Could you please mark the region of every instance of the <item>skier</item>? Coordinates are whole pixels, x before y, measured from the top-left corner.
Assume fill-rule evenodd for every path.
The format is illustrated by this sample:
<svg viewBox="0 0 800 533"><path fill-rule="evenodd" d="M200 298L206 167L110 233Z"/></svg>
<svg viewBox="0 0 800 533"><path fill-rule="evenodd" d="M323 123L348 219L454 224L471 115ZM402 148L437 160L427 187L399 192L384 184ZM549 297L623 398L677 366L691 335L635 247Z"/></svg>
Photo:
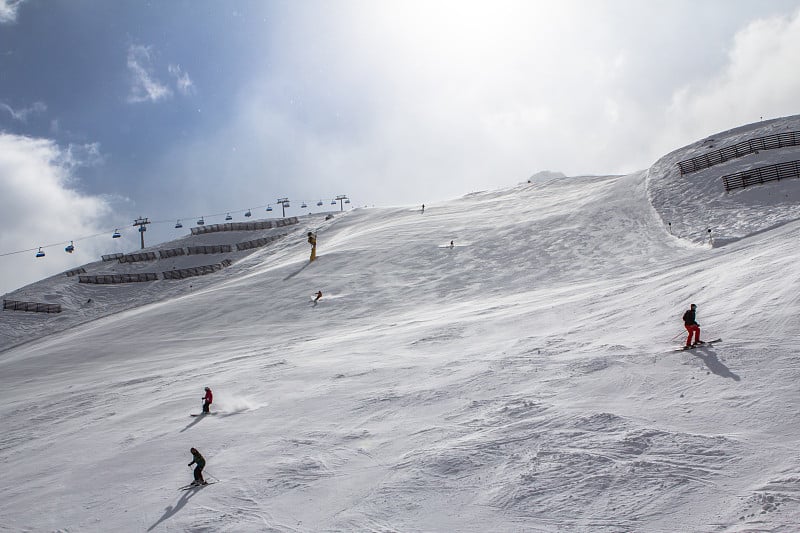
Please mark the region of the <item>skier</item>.
<svg viewBox="0 0 800 533"><path fill-rule="evenodd" d="M313 301L314 305L316 305L319 300L320 300L322 296L322 292L320 291L318 291L314 300Z"/></svg>
<svg viewBox="0 0 800 533"><path fill-rule="evenodd" d="M422 204L421 209L421 213L424 214L425 206L425 204Z"/></svg>
<svg viewBox="0 0 800 533"><path fill-rule="evenodd" d="M211 390L209 387L205 387L205 394L203 398L202 397L203 403L202 412L208 415L210 406L213 401L213 395Z"/></svg>
<svg viewBox="0 0 800 533"><path fill-rule="evenodd" d="M683 318L688 334L685 347L688 348L704 343L700 339L700 327L696 320L696 312L697 304L691 304L690 309L685 312ZM694 342L691 341L694 336Z"/></svg>
<svg viewBox="0 0 800 533"><path fill-rule="evenodd" d="M311 232L308 232L307 237L308 235L308 241L312 246L310 261L314 261L316 258L316 235Z"/></svg>
<svg viewBox="0 0 800 533"><path fill-rule="evenodd" d="M451 249L454 248L454 242L452 239L450 242L450 247Z"/></svg>
<svg viewBox="0 0 800 533"><path fill-rule="evenodd" d="M190 451L193 457L193 461L187 465L190 467L194 464L198 465L194 468L194 480L190 485L206 485L207 483L204 479L202 474L202 470L204 469L206 462L204 458L196 448L192 447Z"/></svg>

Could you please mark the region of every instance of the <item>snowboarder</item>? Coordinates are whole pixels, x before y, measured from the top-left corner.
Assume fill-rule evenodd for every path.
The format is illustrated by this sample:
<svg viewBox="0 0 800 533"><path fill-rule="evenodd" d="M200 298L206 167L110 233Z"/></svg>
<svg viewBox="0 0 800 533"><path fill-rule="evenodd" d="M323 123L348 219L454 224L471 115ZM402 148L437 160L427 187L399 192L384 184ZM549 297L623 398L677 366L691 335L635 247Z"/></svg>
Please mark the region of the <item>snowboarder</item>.
<svg viewBox="0 0 800 533"><path fill-rule="evenodd" d="M208 415L210 406L213 401L213 395L211 390L209 387L205 387L205 394L203 398L202 397L203 403L202 412Z"/></svg>
<svg viewBox="0 0 800 533"><path fill-rule="evenodd" d="M318 291L315 296L315 298L313 301L314 305L316 305L319 300L320 300L322 296L322 292L320 291Z"/></svg>
<svg viewBox="0 0 800 533"><path fill-rule="evenodd" d="M194 464L198 465L194 468L194 480L191 485L206 485L207 483L204 479L202 474L202 470L204 469L206 462L204 458L196 448L192 447L190 451L193 457L193 461L187 465L190 467Z"/></svg>
<svg viewBox="0 0 800 533"><path fill-rule="evenodd" d="M683 318L688 335L686 342L686 347L691 347L703 343L700 340L700 327L696 320L696 314L697 304L691 304L690 309L684 313ZM694 342L691 341L694 336Z"/></svg>
<svg viewBox="0 0 800 533"><path fill-rule="evenodd" d="M312 248L311 252L310 261L314 261L316 258L316 235L311 232L308 232L307 237L308 235L308 243L311 244Z"/></svg>

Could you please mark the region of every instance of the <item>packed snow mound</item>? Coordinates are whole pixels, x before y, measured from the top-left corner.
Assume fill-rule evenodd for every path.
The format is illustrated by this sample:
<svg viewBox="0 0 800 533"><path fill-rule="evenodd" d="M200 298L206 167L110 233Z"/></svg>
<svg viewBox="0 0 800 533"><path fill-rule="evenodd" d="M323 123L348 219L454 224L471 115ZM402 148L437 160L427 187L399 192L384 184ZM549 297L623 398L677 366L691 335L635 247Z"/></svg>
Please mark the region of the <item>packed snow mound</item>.
<svg viewBox="0 0 800 533"><path fill-rule="evenodd" d="M546 170L535 173L529 177L528 183L533 183L540 184L554 180L566 178L566 175L560 172L557 172Z"/></svg>
<svg viewBox="0 0 800 533"><path fill-rule="evenodd" d="M747 141L781 133L800 131L800 115L759 122L712 135L662 157L648 170L648 186L652 203L673 234L700 243L725 244L800 218L800 179L790 179L775 181L726 192L722 176L774 164L800 160L800 146L758 151L697 171L682 175L677 163Z"/></svg>

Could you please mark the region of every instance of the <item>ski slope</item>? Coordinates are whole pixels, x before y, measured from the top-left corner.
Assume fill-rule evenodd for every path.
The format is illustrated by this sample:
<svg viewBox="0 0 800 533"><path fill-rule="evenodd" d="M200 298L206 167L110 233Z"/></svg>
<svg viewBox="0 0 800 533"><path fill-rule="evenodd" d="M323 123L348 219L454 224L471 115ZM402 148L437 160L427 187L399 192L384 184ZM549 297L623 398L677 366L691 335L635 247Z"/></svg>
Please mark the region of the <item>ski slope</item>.
<svg viewBox="0 0 800 533"><path fill-rule="evenodd" d="M541 177L503 190L478 192L420 209L408 207L357 209L332 219L304 218L283 240L242 256L220 273L186 280L96 288L91 312L81 308L84 294L69 296L77 283L56 276L19 290L20 299L51 296L73 306L57 317L6 311L0 313L4 350L0 352L0 398L5 408L0 443L0 531L379 531L696 532L792 531L800 521L798 338L800 318L796 199L800 180L786 180L725 195L718 178L744 164L738 160L682 177L674 164L702 149L701 141L666 156L647 170L624 176ZM723 337L722 344L675 353L686 337L680 316L690 303L697 303L703 339ZM717 145L770 131L800 131L800 116L715 134ZM190 481L190 446L207 457L206 477L220 482L194 491L176 490ZM217 416L197 417L204 385L213 388ZM800 158L797 148L758 153L758 164ZM318 229L318 260L309 264L306 230ZM315 307L310 300L318 289L324 296Z"/></svg>

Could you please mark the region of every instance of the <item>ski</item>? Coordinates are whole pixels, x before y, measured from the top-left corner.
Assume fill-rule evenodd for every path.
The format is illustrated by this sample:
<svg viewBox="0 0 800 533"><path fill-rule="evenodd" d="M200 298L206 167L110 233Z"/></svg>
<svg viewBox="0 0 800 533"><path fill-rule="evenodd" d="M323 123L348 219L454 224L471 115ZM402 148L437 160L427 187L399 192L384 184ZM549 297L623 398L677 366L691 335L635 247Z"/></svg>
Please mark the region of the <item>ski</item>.
<svg viewBox="0 0 800 533"><path fill-rule="evenodd" d="M204 484L199 484L191 483L185 486L179 487L178 491L179 490L189 490L193 488L201 488L216 483L216 481L212 481Z"/></svg>
<svg viewBox="0 0 800 533"><path fill-rule="evenodd" d="M705 346L708 347L712 346L716 343L722 342L722 338L718 338L710 341L702 341L697 344L689 346L684 346L673 351L678 352L694 349Z"/></svg>
<svg viewBox="0 0 800 533"><path fill-rule="evenodd" d="M195 417L209 415L215 415L218 413L216 412L212 412L208 413L204 413L194 414L190 414L191 417Z"/></svg>

